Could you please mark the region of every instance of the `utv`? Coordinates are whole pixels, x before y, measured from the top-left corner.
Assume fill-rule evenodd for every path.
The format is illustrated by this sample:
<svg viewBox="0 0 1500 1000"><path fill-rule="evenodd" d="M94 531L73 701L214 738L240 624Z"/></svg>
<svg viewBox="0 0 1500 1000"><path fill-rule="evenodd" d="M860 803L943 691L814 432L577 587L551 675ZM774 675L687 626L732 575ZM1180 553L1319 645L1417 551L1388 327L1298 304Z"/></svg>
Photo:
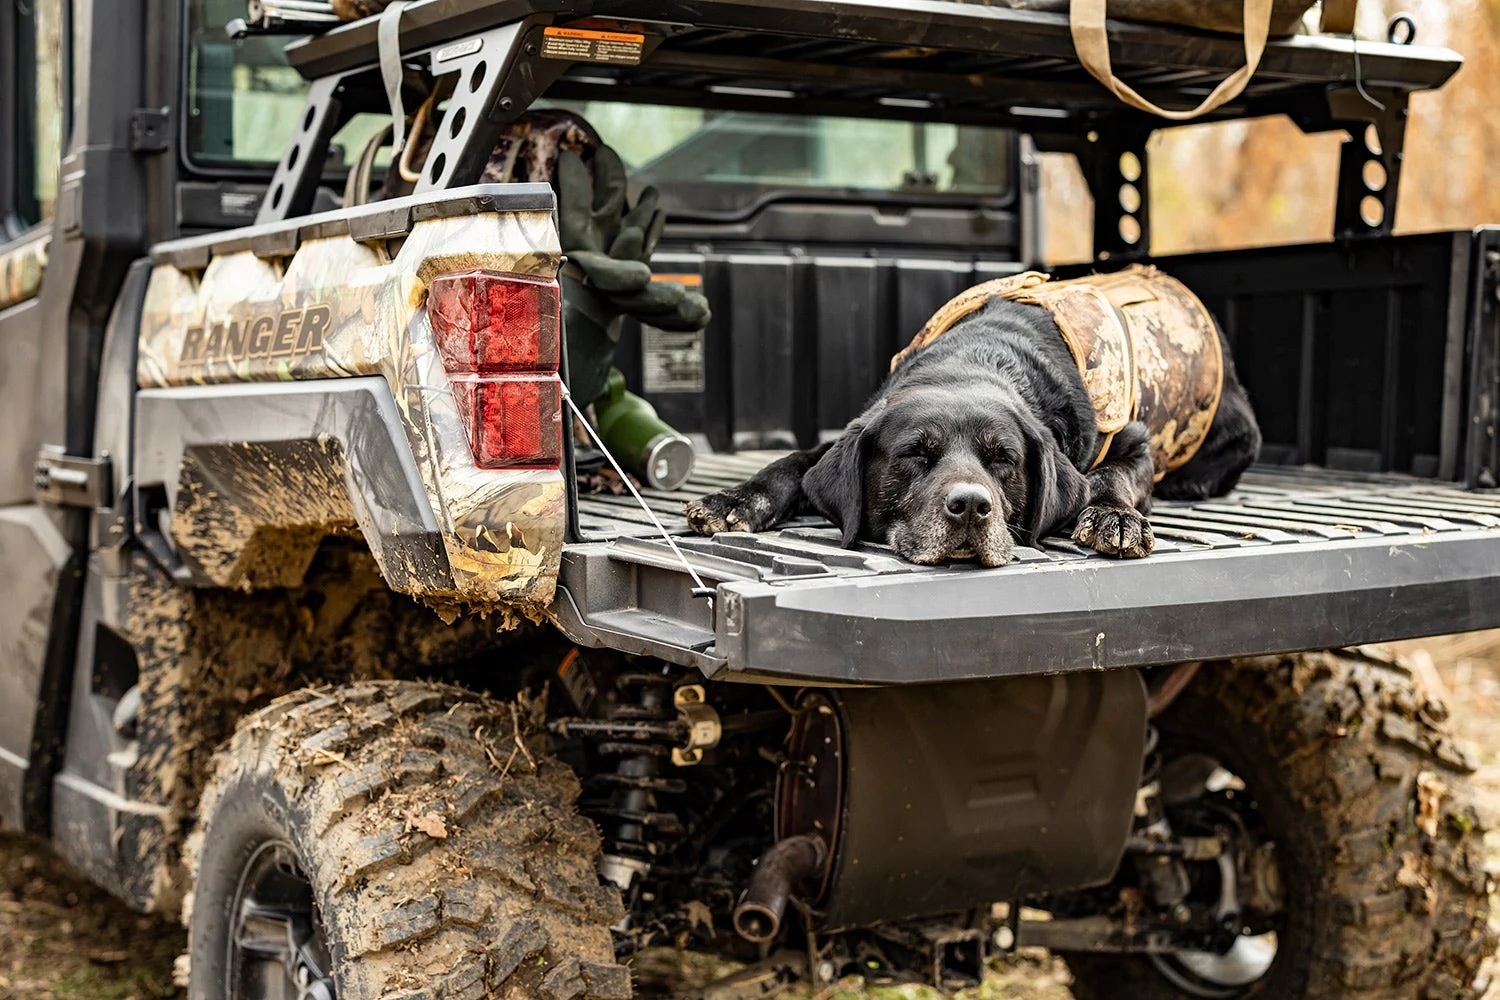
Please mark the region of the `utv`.
<svg viewBox="0 0 1500 1000"><path fill-rule="evenodd" d="M0 365L0 820L40 835L128 904L188 923L192 997L619 998L662 991L748 997L851 977L954 988L980 980L992 956L1026 945L1063 954L1081 998L1470 998L1492 944L1473 758L1444 728L1446 711L1401 664L1355 646L1500 625L1500 496L1496 488L1500 230L1392 236L1409 94L1446 82L1461 62L1448 50L1305 34L1272 40L1248 88L1207 120L1285 114L1306 130L1346 133L1331 242L1154 260L1197 292L1224 324L1267 440L1261 463L1228 499L1157 507L1154 556L1116 562L1054 537L1002 568L917 567L809 518L769 533L690 537L681 506L843 426L923 319L962 287L1037 263L1036 149L1075 153L1094 194L1096 268L1150 259L1146 140L1165 121L1124 105L1081 68L1063 14L923 0L431 0L287 41L266 13L227 38L233 0L40 0L0 6L5 85ZM615 364L665 420L697 442L693 477L677 490L580 488L557 292L563 253L550 185L477 183L507 124L540 106L571 109L592 123L671 213L651 266L707 296L713 320L701 331L624 322ZM1154 102L1191 107L1244 59L1239 38L1110 21L1114 73ZM433 138L408 193L342 204L352 169L388 177L368 138L393 120L386 78L405 109L432 95ZM727 977L690 986L642 957L664 946L732 961Z"/></svg>

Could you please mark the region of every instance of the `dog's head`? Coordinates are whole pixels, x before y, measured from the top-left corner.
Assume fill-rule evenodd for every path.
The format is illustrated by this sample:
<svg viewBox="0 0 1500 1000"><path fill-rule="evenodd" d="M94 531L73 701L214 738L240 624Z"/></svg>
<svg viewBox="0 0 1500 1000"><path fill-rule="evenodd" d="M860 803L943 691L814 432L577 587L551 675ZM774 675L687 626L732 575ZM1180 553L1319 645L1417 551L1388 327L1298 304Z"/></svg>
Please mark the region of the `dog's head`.
<svg viewBox="0 0 1500 1000"><path fill-rule="evenodd" d="M987 382L979 385L919 385L899 390L856 421L803 479L804 489L816 508L841 527L846 547L860 537L884 541L905 558L920 565L973 557L986 566L1001 566L1011 559L1016 534L1027 545L1075 515L1086 496L1086 482L1046 429L1021 400Z"/></svg>

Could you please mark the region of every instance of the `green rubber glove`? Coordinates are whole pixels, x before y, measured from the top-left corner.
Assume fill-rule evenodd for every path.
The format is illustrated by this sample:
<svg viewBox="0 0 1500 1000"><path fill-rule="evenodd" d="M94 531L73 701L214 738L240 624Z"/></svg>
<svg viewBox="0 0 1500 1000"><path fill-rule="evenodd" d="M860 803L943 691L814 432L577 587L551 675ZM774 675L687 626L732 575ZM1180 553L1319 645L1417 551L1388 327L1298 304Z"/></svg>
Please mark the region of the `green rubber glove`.
<svg viewBox="0 0 1500 1000"><path fill-rule="evenodd" d="M711 318L711 312L708 301L702 294L695 292L687 292L672 313L643 317L643 320L660 329L668 331L690 332L705 329Z"/></svg>
<svg viewBox="0 0 1500 1000"><path fill-rule="evenodd" d="M620 157L607 146L596 150L591 170L577 153L567 150L560 152L557 167L559 234L562 249L577 274L564 277L564 322L567 330L570 391L581 401L593 400L604 388L604 380L612 366L620 331L620 317L628 315L665 331L691 331L705 328L711 315L706 298L696 292L688 292L678 283L653 280L649 264L667 220L655 187L644 188L632 206L628 202L628 177Z"/></svg>

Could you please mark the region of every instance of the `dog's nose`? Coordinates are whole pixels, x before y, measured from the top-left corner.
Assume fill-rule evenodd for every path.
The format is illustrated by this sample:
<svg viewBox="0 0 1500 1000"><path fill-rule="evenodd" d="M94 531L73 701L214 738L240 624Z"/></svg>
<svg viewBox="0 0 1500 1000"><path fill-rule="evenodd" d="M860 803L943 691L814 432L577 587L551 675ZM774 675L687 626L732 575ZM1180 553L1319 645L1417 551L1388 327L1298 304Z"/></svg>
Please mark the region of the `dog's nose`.
<svg viewBox="0 0 1500 1000"><path fill-rule="evenodd" d="M992 502L989 492L977 484L965 483L951 488L945 498L945 506L949 519L955 522L983 521L991 514Z"/></svg>

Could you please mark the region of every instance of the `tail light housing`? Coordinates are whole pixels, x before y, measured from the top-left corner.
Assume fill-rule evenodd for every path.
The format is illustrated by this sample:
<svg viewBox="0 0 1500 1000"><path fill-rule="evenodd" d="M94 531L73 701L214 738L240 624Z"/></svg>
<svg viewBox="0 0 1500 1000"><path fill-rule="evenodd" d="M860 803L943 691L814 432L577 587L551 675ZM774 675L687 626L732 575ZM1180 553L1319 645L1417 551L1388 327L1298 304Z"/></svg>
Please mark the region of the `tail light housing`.
<svg viewBox="0 0 1500 1000"><path fill-rule="evenodd" d="M427 307L434 334L477 465L487 469L561 466L563 388L558 373L560 349L560 295L557 281L512 273L479 270L436 277L429 289Z"/></svg>

